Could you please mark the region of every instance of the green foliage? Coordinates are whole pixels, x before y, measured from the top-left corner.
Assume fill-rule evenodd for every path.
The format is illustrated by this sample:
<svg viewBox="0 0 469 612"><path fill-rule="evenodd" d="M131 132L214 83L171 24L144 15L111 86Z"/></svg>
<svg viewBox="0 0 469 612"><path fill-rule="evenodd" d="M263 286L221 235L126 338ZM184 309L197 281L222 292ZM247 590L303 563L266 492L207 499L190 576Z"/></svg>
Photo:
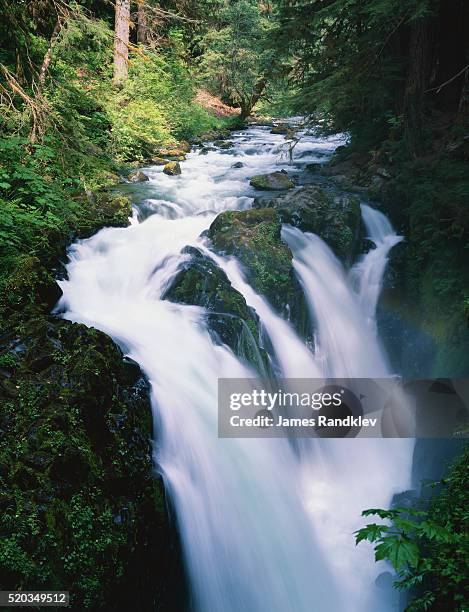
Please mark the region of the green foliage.
<svg viewBox="0 0 469 612"><path fill-rule="evenodd" d="M176 144L178 140L185 140L219 125L219 121L215 119L193 101L195 93L190 74L180 58L172 52L165 56L153 51L143 50L132 58L128 78L121 90L106 97L106 107L111 127L111 150L114 156L122 160L147 159L161 147Z"/></svg>
<svg viewBox="0 0 469 612"><path fill-rule="evenodd" d="M469 475L468 471L469 445L451 468L447 477L439 484L441 488L425 509L411 508L396 508L391 510L371 509L361 513L366 517L376 515L387 524L370 524L356 532L356 543L367 541L375 544L375 560L389 560L399 576L394 586L402 590L409 590L412 599L406 610L413 612L424 610L451 610L455 612L464 612L469 604L469 586L466 579L469 562Z"/></svg>
<svg viewBox="0 0 469 612"><path fill-rule="evenodd" d="M255 104L264 91L267 81L267 74L272 71L273 53L267 42L272 26L267 16L262 14L259 3L249 0L236 0L236 2L226 4L221 10L219 16L222 26L209 30L202 41L203 53L199 61L200 77L207 88L213 93L220 96L226 103L239 106L244 116L248 115Z"/></svg>
<svg viewBox="0 0 469 612"><path fill-rule="evenodd" d="M280 218L275 210L270 208L241 211L226 211L217 216L209 230L209 235L215 248L223 253L236 255L245 267L247 276L255 289L266 296L280 310L286 303L292 305L295 301L297 286L294 281L291 250L281 241L281 223Z"/></svg>
<svg viewBox="0 0 469 612"><path fill-rule="evenodd" d="M52 50L51 61L41 95L37 97L37 77L33 88L32 75L25 73L22 79L17 75L25 94L35 99L41 110L39 138L33 143L30 138L32 111L21 96L0 97L0 207L0 255L2 259L0 274L0 321L13 309L19 311L39 297L51 306L43 294L52 277L40 266L51 267L75 235L87 236L102 225L126 225L129 209L127 200L121 207L118 201L96 190L117 183L117 162L149 159L162 146L175 146L178 141L220 125L220 121L193 102L195 93L189 71L181 58L183 50L175 35L163 52L136 48L132 54L129 79L120 90L110 85L113 33L108 21L97 18L82 5L70 2L63 16L64 22ZM52 5L33 7L40 22L35 22L26 10L6 8L6 17L11 20L10 27L20 36L20 27L27 45L24 57L4 53L10 72L22 66L18 62L28 57L40 65L50 43L49 38L55 23L45 9L54 9ZM2 32L9 45L18 44L7 32ZM96 195L88 198L90 191L95 191Z"/></svg>

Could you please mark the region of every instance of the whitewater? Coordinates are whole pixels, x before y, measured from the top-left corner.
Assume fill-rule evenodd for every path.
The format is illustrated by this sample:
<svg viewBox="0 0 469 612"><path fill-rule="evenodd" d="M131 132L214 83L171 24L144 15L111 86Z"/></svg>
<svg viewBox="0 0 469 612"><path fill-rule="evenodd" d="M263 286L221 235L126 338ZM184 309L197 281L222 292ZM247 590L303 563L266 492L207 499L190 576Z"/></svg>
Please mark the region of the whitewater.
<svg viewBox="0 0 469 612"><path fill-rule="evenodd" d="M410 487L412 441L389 439L308 439L295 446L286 439L220 439L217 434L217 395L219 378L253 378L261 374L235 356L227 346L213 343L202 307L171 303L162 297L189 254L180 252L188 245L197 247L212 258L256 312L271 343L272 357L283 377L389 377L392 373L381 345L375 316L389 251L400 240L384 214L363 203L362 216L369 237L375 246L348 272L320 237L285 225L281 236L292 251L294 268L304 292L314 332L314 349L306 345L289 322L281 317L269 302L249 285L239 261L214 253L203 233L221 211L249 209L255 196L248 177L289 167L284 138L258 126L232 134L233 149L189 153L179 177L168 177L159 166L144 168L151 181L133 187L134 213L128 228L105 228L87 240L76 241L69 250L68 279L60 282L63 295L57 309L65 318L98 328L111 336L131 358L138 362L151 383L155 465L162 474L175 511L192 597L191 609L200 612L386 612L403 609L389 583L379 575L391 571L385 563L374 563L372 546L355 546L353 532L364 524L359 514L366 508L390 507L393 495ZM325 161L342 141L342 137L322 138L304 133L294 152L303 164Z"/></svg>

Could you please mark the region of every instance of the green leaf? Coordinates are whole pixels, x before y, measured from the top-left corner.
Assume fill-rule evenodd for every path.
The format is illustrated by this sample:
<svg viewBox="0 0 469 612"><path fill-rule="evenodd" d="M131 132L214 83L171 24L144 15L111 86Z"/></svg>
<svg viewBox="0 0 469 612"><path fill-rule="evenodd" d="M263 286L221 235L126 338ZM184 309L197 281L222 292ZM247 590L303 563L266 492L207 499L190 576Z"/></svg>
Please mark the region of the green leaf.
<svg viewBox="0 0 469 612"><path fill-rule="evenodd" d="M395 569L398 570L407 565L413 568L417 567L420 557L417 545L409 539L401 536L389 536L381 543L376 546L375 551L375 557L376 561L383 560L389 560Z"/></svg>
<svg viewBox="0 0 469 612"><path fill-rule="evenodd" d="M356 544L364 540L375 542L381 538L383 533L387 532L389 529L387 526L374 524L370 524L365 527L355 532L356 536Z"/></svg>

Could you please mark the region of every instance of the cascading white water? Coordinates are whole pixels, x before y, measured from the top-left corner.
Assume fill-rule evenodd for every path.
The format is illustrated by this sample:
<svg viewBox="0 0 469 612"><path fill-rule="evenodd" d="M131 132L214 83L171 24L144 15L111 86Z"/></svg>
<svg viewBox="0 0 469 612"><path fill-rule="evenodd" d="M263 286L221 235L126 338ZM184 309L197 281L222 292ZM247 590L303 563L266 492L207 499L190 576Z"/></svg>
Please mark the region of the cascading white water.
<svg viewBox="0 0 469 612"><path fill-rule="evenodd" d="M375 244L374 248L355 265L351 272L351 278L357 283L361 307L368 317L368 322L375 330L374 321L378 300L381 292L383 276L388 260L389 251L404 238L395 233L386 216L379 211L363 203L361 207L363 221L368 233L368 238Z"/></svg>
<svg viewBox="0 0 469 612"><path fill-rule="evenodd" d="M138 188L148 218L140 224L135 215L131 226L125 229L104 229L89 240L77 242L70 251L69 280L60 283L64 293L60 306L66 318L97 327L110 334L132 358L139 362L152 384L157 459L175 508L196 611L203 612L264 612L382 612L390 609L388 593L377 598L372 585L375 574L371 551L364 548L355 553L352 531L360 526L359 513L364 507L389 504L392 493L407 486L410 452L402 441L360 440L309 441L300 457L284 439L217 439L217 379L221 377L252 377L256 374L226 347L214 345L205 327L202 308L173 304L160 298L186 256L179 253L186 244L206 248L198 237L221 209L249 207L253 193L246 178L281 167L288 160L279 158L284 139L258 127L237 134L234 153L214 151L206 155L190 154L180 177L166 177L159 168L149 168L150 182ZM257 311L284 376L320 376L325 370L341 376L344 371L355 376L386 375L387 369L375 336L366 323L367 318L338 263L319 238L288 228L283 232L295 255L295 265L317 323L317 342L326 358L320 359L306 348L289 325L246 282L238 265L213 255L248 302ZM308 138L297 145L304 164L330 154L340 140ZM368 280L363 280L361 294L365 295ZM242 168L231 168L238 160L244 164ZM357 565L364 574L357 576Z"/></svg>
<svg viewBox="0 0 469 612"><path fill-rule="evenodd" d="M388 580L386 590L374 587L374 580L381 571L386 571L386 565L375 564L365 550L351 550L350 536L360 525L358 517L365 507L389 507L393 494L410 486L410 464L413 442L409 440L379 439L316 440L303 440L301 447L301 477L305 494L305 502L314 517L314 526L324 550L331 551L331 560L337 572L346 579L350 610L377 610L381 612L398 609L397 598ZM294 255L294 267L302 284L315 328L316 350L323 366L323 376L335 378L386 378L391 373L375 332L376 307L389 251L400 239L384 215L366 205L362 205L363 218L371 239L377 245L354 268L349 275L358 281L359 293L355 292L345 269L328 246L317 236L285 225L281 234ZM349 576L350 568L360 566L360 575Z"/></svg>

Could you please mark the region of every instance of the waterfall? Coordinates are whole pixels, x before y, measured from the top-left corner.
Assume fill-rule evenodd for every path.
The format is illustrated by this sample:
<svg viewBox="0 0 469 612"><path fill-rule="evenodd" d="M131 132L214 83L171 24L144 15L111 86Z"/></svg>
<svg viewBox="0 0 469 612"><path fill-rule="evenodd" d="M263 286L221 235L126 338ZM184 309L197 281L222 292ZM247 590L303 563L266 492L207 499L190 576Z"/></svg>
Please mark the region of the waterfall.
<svg viewBox="0 0 469 612"><path fill-rule="evenodd" d="M350 544L350 534L362 525L358 517L363 509L370 507L389 507L393 494L409 487L413 442L409 440L389 439L351 439L302 440L300 460L300 477L303 485L305 507L310 510L314 526L324 550L329 551L331 561L337 573L346 579L349 599L347 610L360 611L376 610L380 612L398 609L398 598L388 580L384 589L373 585L380 572L386 572L386 564L375 564L365 550L353 550ZM371 239L377 245L354 268L349 275L329 247L317 236L289 226L283 226L282 235L294 255L294 267L304 290L315 332L317 359L323 364L323 376L341 378L385 378L391 375L387 361L376 334L375 312L389 250L400 240L384 215L366 205L362 205L362 215ZM358 281L358 294L354 289L351 277ZM355 571L350 575L351 569L360 566L360 573Z"/></svg>
<svg viewBox="0 0 469 612"><path fill-rule="evenodd" d="M362 204L361 208L363 220L368 233L368 237L376 246L356 264L351 272L351 278L357 283L361 307L367 315L368 324L375 328L374 319L379 296L381 292L384 272L388 261L388 256L390 249L403 240L402 236L397 236L385 214L367 205Z"/></svg>
<svg viewBox="0 0 469 612"><path fill-rule="evenodd" d="M389 505L393 492L407 487L410 471L410 447L405 440L306 440L299 455L286 439L221 439L217 437L217 379L223 377L253 377L257 375L225 346L214 345L206 328L202 308L171 303L160 298L186 257L180 251L189 244L207 250L200 236L220 210L248 207L253 198L246 177L277 168L283 139L256 127L237 135L234 155L213 151L204 156L191 153L180 177L167 177L157 166L146 170L150 176L144 222L135 215L128 229L105 228L90 239L76 242L69 251L68 280L59 282L64 293L59 306L65 318L97 327L112 336L125 352L139 363L151 382L155 435L155 458L174 506L196 612L387 612L393 605L390 591L377 591L373 584L377 574L371 549L354 547L353 531L361 526L360 513L364 507ZM294 255L294 264L316 326L317 350L313 353L302 343L291 326L247 283L237 262L211 254L259 316L283 376L387 376L386 361L369 320L376 305L362 304L380 283L384 268L371 251L361 264L359 293L355 293L340 263L320 238L289 227L282 232ZM315 161L314 150L331 154L340 139L303 139L304 163ZM363 214L377 248L392 242L373 213L363 207ZM245 164L240 168L232 168L234 160ZM380 239L373 222L385 233Z"/></svg>

